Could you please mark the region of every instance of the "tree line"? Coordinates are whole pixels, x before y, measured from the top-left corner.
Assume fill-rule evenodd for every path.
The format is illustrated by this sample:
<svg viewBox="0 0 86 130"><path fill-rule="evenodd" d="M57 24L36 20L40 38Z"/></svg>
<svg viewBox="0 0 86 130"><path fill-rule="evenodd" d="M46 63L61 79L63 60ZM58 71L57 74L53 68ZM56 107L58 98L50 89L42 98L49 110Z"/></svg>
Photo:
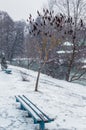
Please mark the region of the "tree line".
<svg viewBox="0 0 86 130"><path fill-rule="evenodd" d="M8 12L0 11L0 53L3 53L3 51L6 55L6 59L10 61L15 57L18 56L22 56L24 53L24 31L25 23L22 21L18 21L14 22L11 18L7 13Z"/></svg>

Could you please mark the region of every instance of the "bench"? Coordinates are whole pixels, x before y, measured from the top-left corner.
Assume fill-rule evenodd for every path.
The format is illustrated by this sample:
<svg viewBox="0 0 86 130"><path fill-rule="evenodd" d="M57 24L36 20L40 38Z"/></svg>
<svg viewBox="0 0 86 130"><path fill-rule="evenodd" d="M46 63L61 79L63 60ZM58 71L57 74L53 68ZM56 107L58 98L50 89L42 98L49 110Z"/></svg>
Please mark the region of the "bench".
<svg viewBox="0 0 86 130"><path fill-rule="evenodd" d="M45 113L41 111L38 107L29 100L26 96L22 95L23 96L17 95L19 96L15 96L16 100L16 102L20 102L20 109L25 110L28 112L28 116L33 118L34 122L34 124L39 124L40 130L44 130L45 128L45 123L48 123L55 120L50 118L49 118Z"/></svg>
<svg viewBox="0 0 86 130"><path fill-rule="evenodd" d="M3 70L6 72L4 73L11 74L12 72L12 70L8 69Z"/></svg>

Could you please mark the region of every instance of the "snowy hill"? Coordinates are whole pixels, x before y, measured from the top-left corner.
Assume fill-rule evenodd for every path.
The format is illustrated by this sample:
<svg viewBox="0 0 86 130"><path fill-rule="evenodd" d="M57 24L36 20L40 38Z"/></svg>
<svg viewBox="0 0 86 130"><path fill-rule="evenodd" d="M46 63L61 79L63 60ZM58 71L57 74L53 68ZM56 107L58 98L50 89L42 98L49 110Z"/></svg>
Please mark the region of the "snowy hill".
<svg viewBox="0 0 86 130"><path fill-rule="evenodd" d="M36 124L36 125L33 124L33 120L30 118L26 118L26 113L25 112L18 109L19 108L19 104L16 103L15 99L15 95L22 94L23 94L29 97L30 101L31 100L41 109L48 115L51 117L55 118L55 121L45 125L46 129L47 130L86 130L86 87L84 86L72 83L69 83L65 81L54 79L48 76L41 74L39 86L39 92L34 92L34 88L36 80L37 72L32 71L17 67L10 66L10 67L12 70L12 74L7 74L4 72L0 70L0 130L38 130L39 126L39 125ZM28 81L22 81L22 77L20 71L27 73L28 79Z"/></svg>

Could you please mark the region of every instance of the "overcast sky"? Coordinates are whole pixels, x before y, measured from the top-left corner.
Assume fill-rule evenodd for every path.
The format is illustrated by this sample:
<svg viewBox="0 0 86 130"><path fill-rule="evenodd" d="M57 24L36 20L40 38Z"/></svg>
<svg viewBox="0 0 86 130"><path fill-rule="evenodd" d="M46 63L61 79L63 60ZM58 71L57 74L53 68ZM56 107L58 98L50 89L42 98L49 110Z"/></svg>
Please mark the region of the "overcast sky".
<svg viewBox="0 0 86 130"><path fill-rule="evenodd" d="M13 20L19 20L24 19L26 21L30 13L35 17L37 10L41 11L40 10L44 7L47 7L48 0L0 0L0 9L1 11L5 11L11 16Z"/></svg>

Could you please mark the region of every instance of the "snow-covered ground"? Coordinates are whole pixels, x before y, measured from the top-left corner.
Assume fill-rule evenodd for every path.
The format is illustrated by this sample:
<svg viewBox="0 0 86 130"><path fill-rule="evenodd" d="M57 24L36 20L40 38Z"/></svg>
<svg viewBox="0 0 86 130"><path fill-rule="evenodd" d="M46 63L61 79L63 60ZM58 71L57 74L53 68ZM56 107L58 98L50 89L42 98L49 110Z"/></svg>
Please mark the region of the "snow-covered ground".
<svg viewBox="0 0 86 130"><path fill-rule="evenodd" d="M65 81L55 79L45 75L41 74L39 85L39 92L34 92L34 89L36 80L37 72L32 71L17 67L10 66L10 67L12 70L12 74L7 74L4 72L0 70L0 130L37 130L39 129L39 125L34 125L33 121L31 118L27 118L27 114L25 111L19 110L19 105L15 100L15 95L21 94L19 95L22 95L23 94L29 97L30 101L31 100L41 109L48 115L51 117L55 118L55 121L45 124L46 130L86 130L86 87L84 86L72 83L69 83ZM27 73L28 79L28 81L22 81L22 77L20 71Z"/></svg>

